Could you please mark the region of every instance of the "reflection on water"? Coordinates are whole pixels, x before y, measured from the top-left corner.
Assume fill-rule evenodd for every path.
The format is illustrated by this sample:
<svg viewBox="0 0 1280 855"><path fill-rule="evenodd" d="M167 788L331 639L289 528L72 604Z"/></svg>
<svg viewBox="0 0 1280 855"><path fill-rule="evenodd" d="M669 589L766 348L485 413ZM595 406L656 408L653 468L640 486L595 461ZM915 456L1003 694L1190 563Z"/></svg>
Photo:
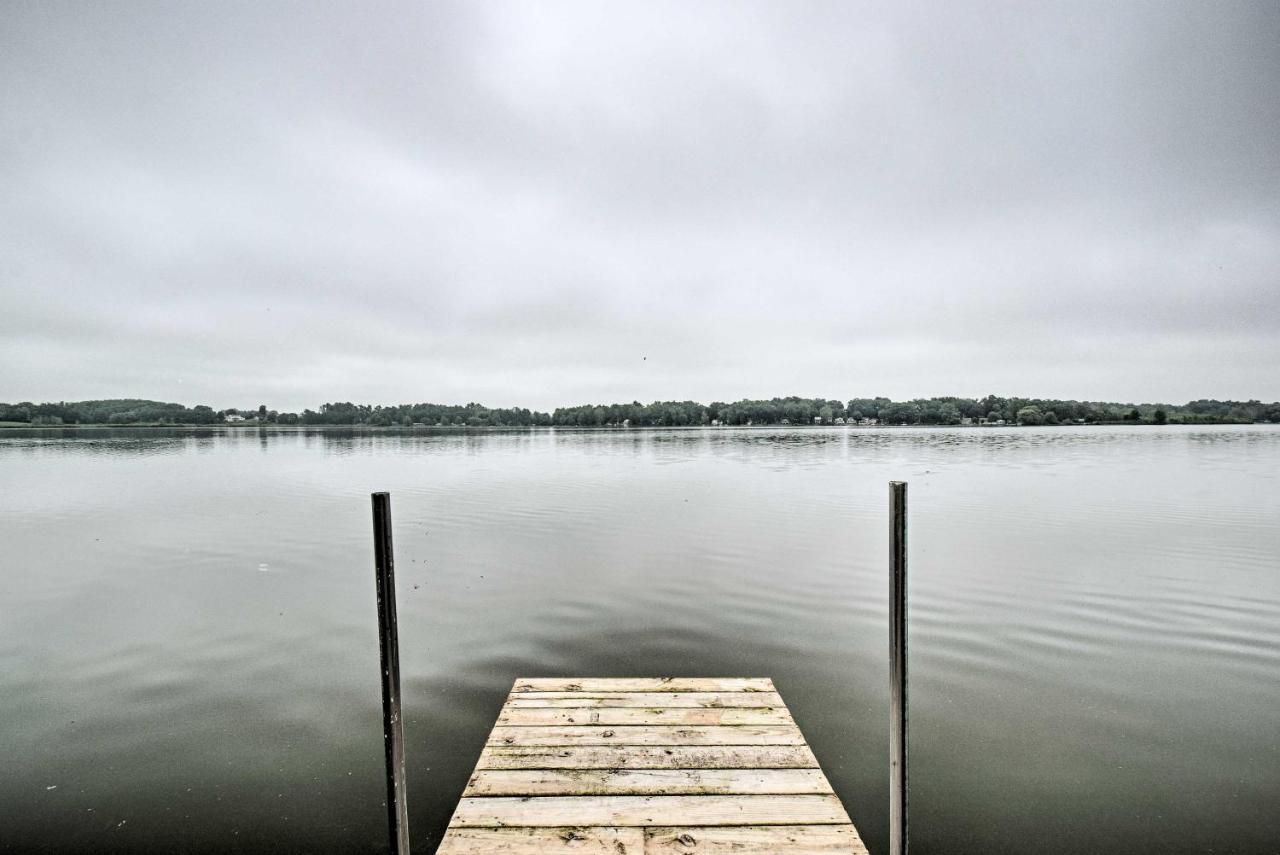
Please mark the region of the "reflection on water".
<svg viewBox="0 0 1280 855"><path fill-rule="evenodd" d="M412 829L423 852L438 839L512 679L521 675L760 675L774 677L873 851L884 851L887 825L887 480L911 481L913 849L923 852L1276 852L1280 821L1280 429L1257 427L939 430L725 430L484 433L226 430L62 430L0 433L0 847L10 851L377 851L384 848L380 716L368 493L391 490L396 531Z"/></svg>

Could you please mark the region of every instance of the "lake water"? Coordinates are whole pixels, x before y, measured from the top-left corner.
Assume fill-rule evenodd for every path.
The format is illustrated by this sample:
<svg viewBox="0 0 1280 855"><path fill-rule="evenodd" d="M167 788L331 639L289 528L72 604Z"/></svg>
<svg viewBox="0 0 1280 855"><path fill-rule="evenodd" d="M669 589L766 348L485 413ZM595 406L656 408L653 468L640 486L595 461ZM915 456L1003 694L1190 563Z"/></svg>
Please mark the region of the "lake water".
<svg viewBox="0 0 1280 855"><path fill-rule="evenodd" d="M95 430L0 433L0 849L17 852L385 852L380 706L369 492L393 493L411 824L417 851L432 851L515 676L772 676L873 852L887 843L887 481L910 481L913 853L1280 853L1280 427L1160 428L725 430L473 433Z"/></svg>

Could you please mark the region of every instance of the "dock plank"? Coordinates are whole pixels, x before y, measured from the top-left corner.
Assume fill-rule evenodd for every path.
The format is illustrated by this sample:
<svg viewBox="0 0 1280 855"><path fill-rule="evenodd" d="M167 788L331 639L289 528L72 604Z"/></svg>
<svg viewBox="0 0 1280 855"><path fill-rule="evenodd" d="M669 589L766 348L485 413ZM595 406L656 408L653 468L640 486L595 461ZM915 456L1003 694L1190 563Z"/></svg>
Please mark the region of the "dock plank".
<svg viewBox="0 0 1280 855"><path fill-rule="evenodd" d="M644 830L640 828L562 827L532 828L474 828L452 827L447 832L436 855L489 855L496 852L505 855L541 855L545 853L570 853L577 855L642 855L645 849Z"/></svg>
<svg viewBox="0 0 1280 855"><path fill-rule="evenodd" d="M830 786L820 769L695 769L691 770L580 769L576 770L480 770L473 775L463 795L470 796L694 794L824 794L830 792Z"/></svg>
<svg viewBox="0 0 1280 855"><path fill-rule="evenodd" d="M839 825L817 825L717 827L652 828L645 830L645 855L719 855L726 852L735 855L772 855L782 852L792 855L869 855L853 824Z"/></svg>
<svg viewBox="0 0 1280 855"><path fill-rule="evenodd" d="M489 743L495 745L557 746L564 745L625 745L644 746L667 745L804 745L803 737L795 726L632 726L616 725L611 727L591 726L524 726L518 727L498 725L491 732Z"/></svg>
<svg viewBox="0 0 1280 855"><path fill-rule="evenodd" d="M634 855L866 855L866 849L782 699L769 678L523 678L515 682L454 813L439 851L447 855L530 855L547 852Z"/></svg>
<svg viewBox="0 0 1280 855"><path fill-rule="evenodd" d="M783 725L793 723L787 709L778 707L738 708L633 707L629 708L509 708L500 713L497 724L509 726L544 726L593 724L606 725Z"/></svg>
<svg viewBox="0 0 1280 855"><path fill-rule="evenodd" d="M506 708L567 707L683 707L732 708L779 707L784 706L781 696L776 692L579 692L530 692L509 694Z"/></svg>
<svg viewBox="0 0 1280 855"><path fill-rule="evenodd" d="M513 693L536 692L601 692L606 693L633 692L775 692L775 688L770 678L686 678L664 677L660 678L523 678L516 681L512 689Z"/></svg>
<svg viewBox="0 0 1280 855"><path fill-rule="evenodd" d="M462 827L545 826L774 825L801 824L840 824L850 822L842 806L834 794L822 795L709 795L693 796L671 795L632 796L519 797L461 798L451 824Z"/></svg>
<svg viewBox="0 0 1280 855"><path fill-rule="evenodd" d="M814 768L819 765L808 745L786 746L581 746L491 746L483 749L477 769L564 769L619 768L652 769Z"/></svg>

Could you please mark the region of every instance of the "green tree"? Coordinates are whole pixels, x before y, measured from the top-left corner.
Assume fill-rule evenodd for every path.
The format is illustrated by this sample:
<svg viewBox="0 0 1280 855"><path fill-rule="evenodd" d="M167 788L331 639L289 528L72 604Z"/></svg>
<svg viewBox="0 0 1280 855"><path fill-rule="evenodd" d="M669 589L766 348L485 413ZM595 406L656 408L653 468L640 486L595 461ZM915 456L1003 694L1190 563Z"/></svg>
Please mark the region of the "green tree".
<svg viewBox="0 0 1280 855"><path fill-rule="evenodd" d="M1154 424L1162 425L1166 424L1168 420L1167 412L1163 409L1156 409L1153 415Z"/></svg>
<svg viewBox="0 0 1280 855"><path fill-rule="evenodd" d="M1028 405L1021 408L1017 411L1017 421L1021 424L1034 426L1042 424L1044 419L1043 414L1039 407L1034 405Z"/></svg>

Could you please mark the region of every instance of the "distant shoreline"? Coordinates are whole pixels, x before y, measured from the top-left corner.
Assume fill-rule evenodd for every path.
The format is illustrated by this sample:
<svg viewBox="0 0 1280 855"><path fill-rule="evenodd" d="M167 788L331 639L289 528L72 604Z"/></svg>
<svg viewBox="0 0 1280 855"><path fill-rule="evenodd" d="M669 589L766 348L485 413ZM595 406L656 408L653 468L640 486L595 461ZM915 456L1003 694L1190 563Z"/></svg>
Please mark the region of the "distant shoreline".
<svg viewBox="0 0 1280 855"><path fill-rule="evenodd" d="M466 405L406 404L387 407L345 403L321 405L320 412L282 413L260 406L256 411L231 409L216 411L210 407L132 399L47 403L0 404L0 430L72 428L198 428L259 429L267 427L289 430L316 428L403 430L520 430L560 428L582 430L765 428L810 429L912 427L1030 427L1146 425L1280 424L1280 402L1199 400L1181 404L1123 404L989 396L985 399L936 398L897 402L886 399L852 399L847 406L836 400L787 398L706 405L691 401L575 406L544 413L521 408L490 408L472 402ZM109 421L92 420L109 413Z"/></svg>
<svg viewBox="0 0 1280 855"><path fill-rule="evenodd" d="M555 432L702 431L726 431L781 429L803 431L824 431L847 430L867 431L908 429L951 430L979 430L1015 428L1162 427L1185 427L1269 425L1275 422L1259 421L1165 422L1116 420L1116 421L1028 425L1015 423L958 425L942 424L823 425L795 424L631 426L609 425L509 425L421 425L313 424L235 423L195 424L161 423L123 423L33 424L18 422L0 422L0 431L11 430L53 431L87 429L161 429L191 431L209 430L234 431L268 430L280 432L332 431L391 432Z"/></svg>
<svg viewBox="0 0 1280 855"><path fill-rule="evenodd" d="M989 426L1011 425L1280 423L1280 401L1196 399L1183 404L1102 402L988 395L982 398L938 397L897 401L884 397L851 399L786 397L705 403L689 400L577 405L543 412L521 407L490 407L474 401L466 404L409 403L384 406L333 401L301 412L277 411L262 403L255 407L216 409L212 407L132 398L77 401L0 403L0 425L9 427L220 426L250 428L267 424L283 427L307 426L465 429L549 427L584 428L697 427L774 427Z"/></svg>

